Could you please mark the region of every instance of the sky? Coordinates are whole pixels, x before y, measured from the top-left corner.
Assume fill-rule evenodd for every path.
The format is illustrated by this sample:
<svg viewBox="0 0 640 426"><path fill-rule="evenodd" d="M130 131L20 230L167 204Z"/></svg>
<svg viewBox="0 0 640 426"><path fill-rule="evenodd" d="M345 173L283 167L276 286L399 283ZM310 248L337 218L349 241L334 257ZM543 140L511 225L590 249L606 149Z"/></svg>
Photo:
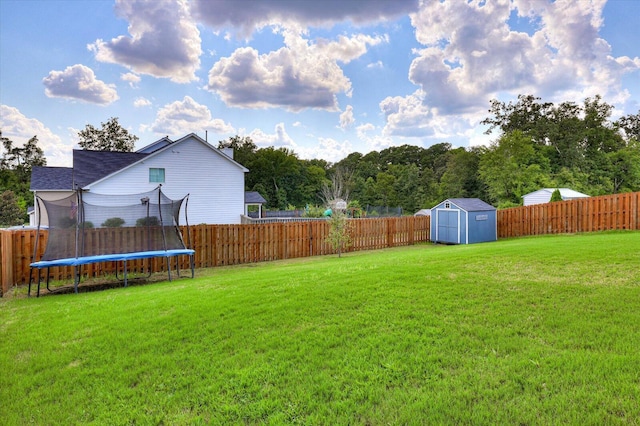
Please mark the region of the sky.
<svg viewBox="0 0 640 426"><path fill-rule="evenodd" d="M98 127L112 117L138 138L137 150L165 136L176 139L193 132L214 145L234 135L250 136L258 147L286 147L303 159L320 158L334 163L354 152L366 153L404 144L426 147L447 141L456 147L487 145L498 137L484 134L486 127L479 123L487 117L491 99L514 102L519 94L534 95L546 102L583 101L598 95L615 107L613 117L640 113L640 1L634 0L503 0L499 1L343 0L0 0L0 129L17 147L36 135L50 166L71 166L72 150L78 148L77 133L89 124Z"/></svg>

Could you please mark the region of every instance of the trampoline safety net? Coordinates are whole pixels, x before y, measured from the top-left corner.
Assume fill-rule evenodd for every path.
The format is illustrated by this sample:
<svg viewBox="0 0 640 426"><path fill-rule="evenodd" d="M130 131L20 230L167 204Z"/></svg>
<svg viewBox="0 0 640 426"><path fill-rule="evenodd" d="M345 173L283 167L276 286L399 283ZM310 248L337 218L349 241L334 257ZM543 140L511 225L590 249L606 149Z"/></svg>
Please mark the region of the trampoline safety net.
<svg viewBox="0 0 640 426"><path fill-rule="evenodd" d="M93 256L166 250L187 249L179 228L179 216L182 205L188 203L188 195L181 199L175 200L168 198L159 187L151 191L137 194L121 195L107 195L78 191L66 198L51 201L37 197L39 212L39 217L48 217L48 239L42 261Z"/></svg>

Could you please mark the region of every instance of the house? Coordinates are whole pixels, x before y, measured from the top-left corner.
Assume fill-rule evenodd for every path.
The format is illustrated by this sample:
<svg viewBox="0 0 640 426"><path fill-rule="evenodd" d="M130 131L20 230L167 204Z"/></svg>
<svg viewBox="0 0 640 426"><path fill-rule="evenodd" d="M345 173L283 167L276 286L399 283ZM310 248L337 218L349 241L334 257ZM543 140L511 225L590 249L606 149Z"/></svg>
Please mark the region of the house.
<svg viewBox="0 0 640 426"><path fill-rule="evenodd" d="M38 197L51 200L64 197L76 188L99 194L134 194L149 191L161 184L163 193L176 200L189 194L187 218L181 213L181 223L188 219L189 224L239 224L245 209L244 174L249 170L233 160L233 150L219 150L195 134L191 133L175 141L165 137L135 152L122 152L73 150L73 167L34 167L32 172L31 189ZM47 225L46 218L42 217L42 224Z"/></svg>
<svg viewBox="0 0 640 426"><path fill-rule="evenodd" d="M493 241L497 241L497 219L496 208L477 198L451 198L443 201L431 209L431 228L430 233L431 241L450 244L467 244Z"/></svg>
<svg viewBox="0 0 640 426"><path fill-rule="evenodd" d="M547 203L550 202L553 192L557 189L559 190L561 196L564 201L576 199L581 198L586 198L590 196L573 190L568 188L544 188L539 190L538 190L522 196L524 206Z"/></svg>

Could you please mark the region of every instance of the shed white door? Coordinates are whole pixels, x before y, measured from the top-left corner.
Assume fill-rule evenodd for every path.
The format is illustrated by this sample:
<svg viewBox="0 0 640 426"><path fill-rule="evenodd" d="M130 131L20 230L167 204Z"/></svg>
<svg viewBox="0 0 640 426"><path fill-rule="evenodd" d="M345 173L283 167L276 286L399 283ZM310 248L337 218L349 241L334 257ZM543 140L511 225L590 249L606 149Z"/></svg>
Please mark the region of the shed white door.
<svg viewBox="0 0 640 426"><path fill-rule="evenodd" d="M437 242L454 243L459 243L459 210L437 210Z"/></svg>

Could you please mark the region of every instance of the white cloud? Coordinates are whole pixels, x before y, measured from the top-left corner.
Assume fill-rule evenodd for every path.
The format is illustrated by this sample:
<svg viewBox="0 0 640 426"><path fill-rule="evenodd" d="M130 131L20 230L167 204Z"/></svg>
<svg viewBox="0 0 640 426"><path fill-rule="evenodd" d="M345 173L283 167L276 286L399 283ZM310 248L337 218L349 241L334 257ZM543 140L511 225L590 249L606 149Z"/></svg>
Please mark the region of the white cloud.
<svg viewBox="0 0 640 426"><path fill-rule="evenodd" d="M150 126L150 130L158 134L175 135L182 135L186 133L194 133L207 130L219 134L232 133L236 130L229 124L220 119L213 119L209 110L206 106L198 103L188 96L185 96L182 101L176 101L166 105L159 110L154 123Z"/></svg>
<svg viewBox="0 0 640 426"><path fill-rule="evenodd" d="M137 84L141 81L141 77L139 75L132 73L123 73L125 74L121 74L121 80L125 81L129 83L130 87L137 87Z"/></svg>
<svg viewBox="0 0 640 426"><path fill-rule="evenodd" d="M353 108L351 105L347 105L344 112L340 114L340 128L345 129L346 129L355 123L355 119L353 113Z"/></svg>
<svg viewBox="0 0 640 426"><path fill-rule="evenodd" d="M379 21L388 21L417 9L419 0L378 0L356 1L332 0L314 1L264 0L218 0L214 2L207 0L191 0L191 7L194 14L202 22L214 28L233 27L239 31L242 36L247 37L255 30L270 24L278 24L312 26L329 26L338 22L349 21L356 24L361 24Z"/></svg>
<svg viewBox="0 0 640 426"><path fill-rule="evenodd" d="M196 24L191 17L186 0L156 0L152 1L136 0L116 0L116 13L129 22L128 29L130 36L119 36L108 41L99 40L87 47L94 52L98 61L120 64L138 73L163 78L169 78L176 83L186 83L197 79L195 73L200 66L201 40Z"/></svg>
<svg viewBox="0 0 640 426"><path fill-rule="evenodd" d="M133 102L134 107L138 108L143 107L150 106L152 105L151 101L143 97L139 97L135 99L134 104Z"/></svg>
<svg viewBox="0 0 640 426"><path fill-rule="evenodd" d="M373 132L377 131L376 126L371 123L366 123L356 127L358 138L365 143L367 147L367 151L379 151L394 145L397 145L392 138L387 135Z"/></svg>
<svg viewBox="0 0 640 426"><path fill-rule="evenodd" d="M420 90L413 94L405 97L388 97L380 102L380 108L386 119L386 124L382 134L390 136L419 137L432 136L435 132L432 125L433 114L429 107L425 106L423 102L424 95Z"/></svg>
<svg viewBox="0 0 640 426"><path fill-rule="evenodd" d="M293 150L298 154L298 146L288 134L285 127L284 123L278 123L275 127L273 134L268 134L260 129L254 129L249 135L256 145L260 147L264 147L273 146L277 148L280 147L285 147Z"/></svg>
<svg viewBox="0 0 640 426"><path fill-rule="evenodd" d="M80 64L68 67L63 71L50 71L49 75L43 79L46 96L53 98L58 97L62 98L79 100L84 102L105 105L111 104L119 98L115 89L115 86L107 84L97 79L92 69Z"/></svg>
<svg viewBox="0 0 640 426"><path fill-rule="evenodd" d="M300 156L300 158L309 159L320 158L330 162L338 162L353 152L351 143L348 141L339 142L331 138L322 138L318 138L318 144L311 148L303 147L296 151Z"/></svg>
<svg viewBox="0 0 640 426"><path fill-rule="evenodd" d="M419 12L410 15L416 31L416 40L426 47L415 51L417 57L411 64L409 78L424 92L423 103L441 115L456 115L465 114L487 105L489 99L505 94L511 95L532 93L547 99L580 101L586 97L599 93L608 99L614 97L625 99L628 94L621 95L621 75L640 69L640 58L615 58L611 56L611 48L605 40L599 38L604 1L579 2L563 0L548 3L525 0L516 0L512 2L460 2L456 1L424 2ZM516 31L509 27L508 22L512 12L536 24L531 34ZM567 94L577 97L568 99Z"/></svg>
<svg viewBox="0 0 640 426"><path fill-rule="evenodd" d="M384 68L384 66L383 62L379 60L373 63L368 64L367 67L369 69L380 69Z"/></svg>
<svg viewBox="0 0 640 426"><path fill-rule="evenodd" d="M368 47L385 41L386 37L375 37L356 35L350 38L340 36L337 41L312 43L303 37L299 31L282 29L285 47L266 54L259 54L257 50L251 47L239 48L228 57L222 58L210 69L207 89L217 93L227 105L249 108L283 107L289 110L298 111L307 108L325 109L334 111L338 109L336 95L340 93L351 94L351 82L344 74L337 62L348 62L364 54Z"/></svg>
<svg viewBox="0 0 640 426"><path fill-rule="evenodd" d="M60 137L55 134L41 122L36 119L26 117L16 108L5 105L0 105L0 126L2 130L2 136L14 141L14 146L22 146L30 139L36 135L39 141L38 146L43 150L48 166L56 166L71 167L71 154L73 147L73 143L63 143Z"/></svg>

